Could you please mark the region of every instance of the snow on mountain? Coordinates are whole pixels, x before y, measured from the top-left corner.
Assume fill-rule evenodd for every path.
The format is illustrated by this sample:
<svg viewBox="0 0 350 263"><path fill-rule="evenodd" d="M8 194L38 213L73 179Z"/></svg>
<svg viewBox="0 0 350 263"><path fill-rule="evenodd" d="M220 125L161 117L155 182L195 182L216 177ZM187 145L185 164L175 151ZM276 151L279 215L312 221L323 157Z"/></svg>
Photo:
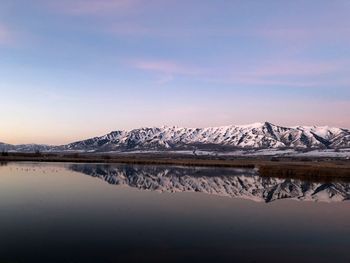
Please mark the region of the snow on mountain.
<svg viewBox="0 0 350 263"><path fill-rule="evenodd" d="M0 151L15 151L32 152L37 150L42 151L82 151L99 152L122 151L150 151L154 150L159 151L201 150L230 151L240 149L283 149L287 148L300 149L334 149L350 147L350 131L346 129L327 127L305 126L289 127L283 127L266 122L264 123L256 123L248 125L229 126L202 128L184 128L173 126L169 126L135 129L127 131L114 131L106 135L72 143L60 146L32 145L18 145L0 144Z"/></svg>
<svg viewBox="0 0 350 263"><path fill-rule="evenodd" d="M142 128L129 131L115 131L101 137L97 137L86 140L73 143L59 147L56 149L73 150L108 151L139 150L167 150L196 149L208 149L213 148L218 150L227 149L250 149L273 148L307 148L316 149L339 148L350 147L350 131L345 129L324 127L306 127L302 126L287 128L266 122L264 123L256 123L249 125L230 126L203 128L186 128L165 126L158 128Z"/></svg>
<svg viewBox="0 0 350 263"><path fill-rule="evenodd" d="M281 199L291 199L305 201L317 201L328 202L350 200L350 183L344 182L335 182L331 183L313 182L304 181L297 179L287 179L260 177L258 173L255 169L232 169L228 168L224 169L202 168L190 168L170 166L136 166L120 165L116 166L106 165L82 164L76 164L68 166L71 170L99 178L113 185L126 185L144 190L175 193L176 192L198 192L216 195L245 199L262 202L270 202Z"/></svg>
<svg viewBox="0 0 350 263"><path fill-rule="evenodd" d="M53 146L44 145L34 144L28 144L14 145L2 143L0 143L0 151L3 152L34 152L38 151L43 152L52 150Z"/></svg>
<svg viewBox="0 0 350 263"><path fill-rule="evenodd" d="M0 142L0 151L9 151L13 149L15 147L12 145Z"/></svg>

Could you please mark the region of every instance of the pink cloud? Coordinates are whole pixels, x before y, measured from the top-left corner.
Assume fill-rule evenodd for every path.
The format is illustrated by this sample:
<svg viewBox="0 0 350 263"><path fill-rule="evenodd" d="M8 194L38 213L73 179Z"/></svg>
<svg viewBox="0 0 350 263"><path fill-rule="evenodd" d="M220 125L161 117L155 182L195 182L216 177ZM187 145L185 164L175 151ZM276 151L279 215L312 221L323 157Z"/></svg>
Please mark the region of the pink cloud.
<svg viewBox="0 0 350 263"><path fill-rule="evenodd" d="M156 79L154 82L159 85L163 85L173 81L177 76L184 76L199 77L204 74L205 69L186 64L182 63L182 64L176 62L163 60L136 60L128 62L129 66L130 66L139 70L146 71L153 75Z"/></svg>
<svg viewBox="0 0 350 263"><path fill-rule="evenodd" d="M127 10L132 10L141 0L73 0L75 1L69 0L61 0L59 1L50 2L54 8L64 12L68 14L75 15L103 15L101 14L120 12Z"/></svg>
<svg viewBox="0 0 350 263"><path fill-rule="evenodd" d="M225 79L223 79L224 82L234 84L253 85L262 86L260 85L267 86L274 86L293 87L311 87L320 86L321 83L313 81L293 81L287 80L269 79L265 79L260 77L252 76L247 76L235 75L237 76L228 77Z"/></svg>
<svg viewBox="0 0 350 263"><path fill-rule="evenodd" d="M340 70L344 67L342 63L336 62L324 63L304 62L290 61L286 61L269 64L254 71L253 75L258 76L266 77L273 76L310 76L321 75L335 72Z"/></svg>
<svg viewBox="0 0 350 263"><path fill-rule="evenodd" d="M247 65L239 70L231 71L232 65L225 65L210 67L212 68L166 60L136 60L129 62L132 67L141 70L149 72L155 75L158 79L155 83L162 84L167 83L175 79L176 76L188 76L197 79L213 82L230 84L235 85L250 85L296 87L315 87L327 85L338 85L342 86L350 84L348 80L343 77L348 75L349 62L345 61L317 62L290 60L284 61L272 61L258 66L250 67ZM338 76L335 80L334 73Z"/></svg>
<svg viewBox="0 0 350 263"><path fill-rule="evenodd" d="M299 39L304 39L309 37L310 32L308 32L308 30L297 28L273 28L269 29L265 29L257 30L255 33L260 36L267 38L276 39L282 39L286 40Z"/></svg>
<svg viewBox="0 0 350 263"><path fill-rule="evenodd" d="M287 60L285 61L278 61L272 62L252 68L248 71L242 71L226 72L222 79L227 82L240 84L253 85L270 85L302 87L313 87L327 85L346 85L347 82L341 78L346 75L349 67L349 63L345 61L322 62L296 61ZM333 76L337 73L337 80L332 77L330 79L324 78L328 76ZM318 78L322 76L321 80Z"/></svg>
<svg viewBox="0 0 350 263"><path fill-rule="evenodd" d="M173 74L186 75L200 75L202 70L193 66L191 66L184 64L180 64L175 62L163 60L137 60L139 61L135 61L131 62L131 65L135 68L152 72L168 74L169 75Z"/></svg>
<svg viewBox="0 0 350 263"><path fill-rule="evenodd" d="M154 36L162 35L163 33L156 29L138 25L127 23L118 23L120 24L115 24L111 26L106 31L113 34L120 35L133 36L140 37L138 36L142 36L156 35Z"/></svg>
<svg viewBox="0 0 350 263"><path fill-rule="evenodd" d="M205 72L202 78L210 82L225 83L225 84L240 85L271 86L290 87L319 87L327 85L333 85L344 86L349 84L349 80L344 78L349 74L350 62L344 60L324 62L302 61L285 58L285 60L274 60L257 65L241 64L239 68L233 66L234 64L221 67L213 68ZM233 71L232 68L238 68Z"/></svg>
<svg viewBox="0 0 350 263"><path fill-rule="evenodd" d="M290 28L278 27L264 28L256 30L253 30L249 33L255 36L260 37L273 42L286 44L289 46L296 46L307 47L311 45L322 43L334 43L337 41L348 43L350 42L350 28L343 25L334 27L329 26L315 27L300 27Z"/></svg>
<svg viewBox="0 0 350 263"><path fill-rule="evenodd" d="M5 26L0 24L0 44L11 44L13 42L14 38L14 36L11 30Z"/></svg>
<svg viewBox="0 0 350 263"><path fill-rule="evenodd" d="M155 83L160 85L164 85L173 81L174 80L174 76L170 74L165 74L167 75L160 76L155 82Z"/></svg>

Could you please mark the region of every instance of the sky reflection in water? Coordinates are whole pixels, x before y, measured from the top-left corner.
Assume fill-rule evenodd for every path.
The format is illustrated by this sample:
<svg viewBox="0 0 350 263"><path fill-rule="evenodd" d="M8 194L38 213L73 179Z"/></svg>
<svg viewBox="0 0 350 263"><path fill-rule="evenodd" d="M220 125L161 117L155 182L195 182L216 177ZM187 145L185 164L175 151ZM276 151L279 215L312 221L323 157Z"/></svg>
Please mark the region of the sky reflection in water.
<svg viewBox="0 0 350 263"><path fill-rule="evenodd" d="M253 170L188 168L157 166L143 166L75 164L43 164L23 163L0 166L0 262L115 262L124 260L133 261L171 262L188 261L263 262L268 261L299 262L349 262L348 246L350 239L350 202L339 202L349 197L349 183L335 183L303 182L299 180L268 178L259 178ZM333 202L299 202L281 198L291 198L301 200L325 200ZM334 198L324 198L327 194Z"/></svg>

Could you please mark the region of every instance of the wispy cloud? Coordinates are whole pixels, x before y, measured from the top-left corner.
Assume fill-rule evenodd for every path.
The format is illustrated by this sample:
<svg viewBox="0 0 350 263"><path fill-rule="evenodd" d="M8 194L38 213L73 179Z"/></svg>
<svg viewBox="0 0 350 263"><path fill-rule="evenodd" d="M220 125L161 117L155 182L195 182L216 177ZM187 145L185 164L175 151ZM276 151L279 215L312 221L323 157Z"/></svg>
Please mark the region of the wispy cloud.
<svg viewBox="0 0 350 263"><path fill-rule="evenodd" d="M249 75L244 75L236 74L231 76L227 76L224 78L209 79L212 81L222 83L226 83L234 85L258 86L268 86L272 87L276 86L283 87L296 87L300 88L305 87L314 87L324 85L325 83L309 80L291 80L271 79L267 79L262 77L258 77L253 74Z"/></svg>
<svg viewBox="0 0 350 263"><path fill-rule="evenodd" d="M221 83L243 85L268 86L303 87L314 87L328 85L339 85L343 86L349 83L342 77L347 75L347 69L350 65L345 61L318 62L293 60L279 61L270 61L258 66L251 67L247 66L245 67L241 66L240 70L230 70L237 67L233 65L222 65L210 68L208 67L199 66L167 60L135 60L128 64L134 68L148 72L156 76L158 80L155 82L162 84L170 82L181 76L186 76L196 80ZM334 75L340 77L334 80ZM327 78L329 75L331 78Z"/></svg>
<svg viewBox="0 0 350 263"><path fill-rule="evenodd" d="M122 12L128 10L132 10L141 0L77 0L71 1L73 0L62 0L58 1L51 2L49 3L57 10L68 14L75 15L104 15L108 13Z"/></svg>
<svg viewBox="0 0 350 263"><path fill-rule="evenodd" d="M231 37L244 39L251 38L265 41L282 46L305 48L316 45L333 43L340 40L343 43L350 43L350 28L345 26L336 28L330 27L281 27L277 26L265 27L246 27L244 28L220 26L216 27L207 27L199 25L190 27L179 24L163 24L149 25L140 22L127 20L112 23L104 26L103 30L107 33L123 36L141 37L149 36L162 38L164 37L185 38L183 39L201 37L199 38L218 37L232 38Z"/></svg>
<svg viewBox="0 0 350 263"><path fill-rule="evenodd" d="M13 43L14 39L14 35L12 31L7 27L4 25L0 24L0 44L8 45L9 44Z"/></svg>
<svg viewBox="0 0 350 263"><path fill-rule="evenodd" d="M158 78L155 82L156 84L160 85L164 85L173 81L174 79L174 75L170 74L166 75L163 75Z"/></svg>
<svg viewBox="0 0 350 263"><path fill-rule="evenodd" d="M162 60L135 60L130 62L131 65L135 68L152 72L153 72L178 75L200 75L203 70L203 69L188 65L172 61Z"/></svg>
<svg viewBox="0 0 350 263"><path fill-rule="evenodd" d="M166 30L161 28L142 25L128 22L119 22L111 25L108 25L104 31L113 35L135 37L159 37L178 36L177 32L173 30Z"/></svg>
<svg viewBox="0 0 350 263"><path fill-rule="evenodd" d="M344 85L345 83L342 77L348 74L347 69L350 65L345 61L339 61L319 62L290 60L286 59L285 61L272 61L250 69L245 71L232 71L226 74L223 80L234 83L249 85L261 85L295 87L314 87L328 85ZM333 76L339 76L336 78Z"/></svg>
<svg viewBox="0 0 350 263"><path fill-rule="evenodd" d="M329 43L331 44L340 41L343 43L350 43L350 31L349 27L343 25L338 27L333 26L311 27L280 27L276 26L268 28L263 28L250 31L249 35L250 34L272 42L286 44L294 46L297 45L301 45L308 46L316 44L319 45L323 43Z"/></svg>
<svg viewBox="0 0 350 263"><path fill-rule="evenodd" d="M288 76L309 76L322 75L336 72L344 68L344 63L338 61L334 62L320 62L320 63L305 61L290 61L286 60L288 61L284 61L268 63L262 67L259 68L254 71L254 76L268 77L281 76L279 77Z"/></svg>
<svg viewBox="0 0 350 263"><path fill-rule="evenodd" d="M174 80L179 76L187 76L198 77L202 75L205 69L197 67L183 63L179 63L174 61L162 60L133 60L128 63L133 67L133 68L151 73L151 74L155 75L156 79L155 83L162 85L170 82Z"/></svg>
<svg viewBox="0 0 350 263"><path fill-rule="evenodd" d="M321 20L319 24L315 25L305 25L301 23L287 24L280 24L272 19L268 21L253 25L249 24L241 26L235 25L209 25L205 22L201 23L195 23L191 26L174 19L172 5L169 3L176 1L146 0L72 0L48 1L40 0L44 3L51 6L53 10L70 15L77 16L85 16L87 15L106 18L108 16L108 24L96 23L96 27L103 32L117 35L125 37L144 37L148 36L162 38L174 37L180 39L189 37L193 38L198 37L226 37L245 38L249 37L271 42L271 44L278 44L296 49L300 49L323 43L329 43L340 40L350 44L350 33L349 24L338 24L334 19L326 22ZM162 17L164 13L169 13L169 19L166 17L159 23L152 24L146 23L151 21L158 16ZM203 15L203 19L210 19L209 12ZM137 17L133 15L142 11L142 16ZM196 14L192 14L195 22Z"/></svg>

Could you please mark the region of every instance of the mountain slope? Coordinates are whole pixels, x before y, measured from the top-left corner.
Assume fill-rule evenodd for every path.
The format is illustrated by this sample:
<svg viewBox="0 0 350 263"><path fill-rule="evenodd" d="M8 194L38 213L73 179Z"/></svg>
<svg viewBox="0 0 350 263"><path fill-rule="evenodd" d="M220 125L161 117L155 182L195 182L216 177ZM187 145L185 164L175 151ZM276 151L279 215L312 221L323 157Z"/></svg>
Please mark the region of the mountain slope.
<svg viewBox="0 0 350 263"><path fill-rule="evenodd" d="M346 129L327 127L305 126L289 127L283 127L266 122L264 123L256 123L249 125L245 125L202 128L192 128L170 127L166 126L160 127L134 129L129 131L114 131L106 135L76 142L60 146L37 145L33 144L15 145L0 143L0 151L34 152L37 151L52 151L56 152L65 151L85 151L98 152L121 151L147 151L188 150L192 151L197 150L211 150L220 151L242 149L282 149L286 148L301 149L327 149L350 148L350 131Z"/></svg>
<svg viewBox="0 0 350 263"><path fill-rule="evenodd" d="M305 127L301 126L288 128L266 122L248 125L216 127L206 128L191 128L169 127L165 126L160 128L142 128L129 131L115 131L101 137L97 137L81 141L58 147L56 149L65 150L106 151L139 150L167 150L196 149L247 149L270 148L311 148L318 149L350 147L350 131L345 129L324 127Z"/></svg>
<svg viewBox="0 0 350 263"><path fill-rule="evenodd" d="M28 144L14 145L3 143L0 142L0 152L34 152L38 151L43 152L51 151L51 150L56 147L53 146L36 144Z"/></svg>

